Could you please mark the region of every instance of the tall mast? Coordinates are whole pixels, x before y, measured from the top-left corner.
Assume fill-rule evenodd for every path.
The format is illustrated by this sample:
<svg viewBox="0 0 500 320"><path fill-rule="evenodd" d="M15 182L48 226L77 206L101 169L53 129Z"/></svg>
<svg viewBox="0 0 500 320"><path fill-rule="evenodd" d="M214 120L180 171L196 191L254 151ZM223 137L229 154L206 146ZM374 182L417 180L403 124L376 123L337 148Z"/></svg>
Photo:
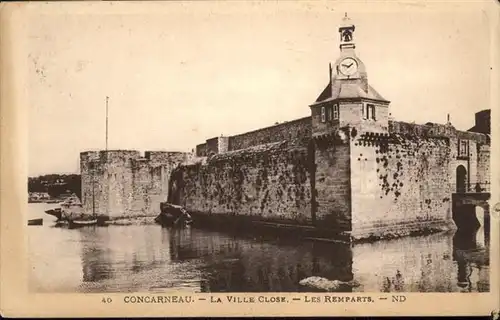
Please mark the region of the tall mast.
<svg viewBox="0 0 500 320"><path fill-rule="evenodd" d="M95 217L95 183L94 172L95 168L93 166L92 168L92 176L91 174L92 182L92 206L93 210L92 212Z"/></svg>
<svg viewBox="0 0 500 320"><path fill-rule="evenodd" d="M106 96L106 152L108 149L108 102L109 98L110 97Z"/></svg>
<svg viewBox="0 0 500 320"><path fill-rule="evenodd" d="M106 96L106 166L107 168L107 161L108 141L108 102L109 98L110 97ZM109 202L109 196L108 199L106 203L106 215L108 214ZM107 189L109 195L109 181L107 181Z"/></svg>

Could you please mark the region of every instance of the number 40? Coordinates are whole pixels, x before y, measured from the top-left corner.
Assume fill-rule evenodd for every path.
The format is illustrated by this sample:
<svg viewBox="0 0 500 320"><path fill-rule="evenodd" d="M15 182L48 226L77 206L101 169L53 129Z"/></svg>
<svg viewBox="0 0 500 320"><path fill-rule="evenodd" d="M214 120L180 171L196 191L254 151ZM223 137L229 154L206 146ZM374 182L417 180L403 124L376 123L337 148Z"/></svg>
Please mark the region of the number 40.
<svg viewBox="0 0 500 320"><path fill-rule="evenodd" d="M103 297L101 301L103 303L111 303L112 301L113 300L109 297Z"/></svg>

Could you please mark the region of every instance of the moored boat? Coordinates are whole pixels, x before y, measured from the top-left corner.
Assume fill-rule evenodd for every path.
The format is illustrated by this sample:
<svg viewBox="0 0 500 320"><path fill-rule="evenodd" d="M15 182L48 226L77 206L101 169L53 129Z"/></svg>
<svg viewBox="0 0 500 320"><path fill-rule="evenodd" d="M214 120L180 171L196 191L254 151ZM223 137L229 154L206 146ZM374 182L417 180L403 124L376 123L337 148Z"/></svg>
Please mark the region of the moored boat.
<svg viewBox="0 0 500 320"><path fill-rule="evenodd" d="M54 227L64 227L69 225L69 222L66 220L62 219L62 220L55 221L57 222L54 224Z"/></svg>
<svg viewBox="0 0 500 320"><path fill-rule="evenodd" d="M80 216L83 212L83 208L82 204L79 199L74 193L70 197L66 198L66 200L61 203L60 204L60 208L61 216L59 219L65 220L69 220L76 216Z"/></svg>
<svg viewBox="0 0 500 320"><path fill-rule="evenodd" d="M70 197L66 198L63 202L59 204L59 207L52 208L45 211L48 214L56 217L58 221L67 219L72 216L81 214L83 210L82 205L78 197L74 193Z"/></svg>
<svg viewBox="0 0 500 320"><path fill-rule="evenodd" d="M28 221L28 225L43 225L43 218L39 218L35 219L29 219Z"/></svg>
<svg viewBox="0 0 500 320"><path fill-rule="evenodd" d="M44 212L50 215L54 216L58 219L56 220L61 220L62 218L62 209L60 208L55 208L47 210Z"/></svg>
<svg viewBox="0 0 500 320"><path fill-rule="evenodd" d="M76 228L89 226L93 226L97 225L98 221L95 217L94 219L69 219L68 221L70 229L71 228Z"/></svg>

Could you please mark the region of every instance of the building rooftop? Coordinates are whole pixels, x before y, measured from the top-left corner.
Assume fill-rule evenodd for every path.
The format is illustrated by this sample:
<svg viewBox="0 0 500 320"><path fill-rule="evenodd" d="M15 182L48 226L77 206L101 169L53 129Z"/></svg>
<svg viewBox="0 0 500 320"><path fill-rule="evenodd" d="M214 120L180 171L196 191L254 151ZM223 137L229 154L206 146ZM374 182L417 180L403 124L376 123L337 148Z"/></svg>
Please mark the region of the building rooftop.
<svg viewBox="0 0 500 320"><path fill-rule="evenodd" d="M368 90L365 91L361 86L359 81L348 82L344 81L334 81L334 83L330 82L325 88L316 101L313 105L326 102L331 101L338 99L351 99L358 98L374 100L386 102L390 102L384 98L371 86L367 85Z"/></svg>

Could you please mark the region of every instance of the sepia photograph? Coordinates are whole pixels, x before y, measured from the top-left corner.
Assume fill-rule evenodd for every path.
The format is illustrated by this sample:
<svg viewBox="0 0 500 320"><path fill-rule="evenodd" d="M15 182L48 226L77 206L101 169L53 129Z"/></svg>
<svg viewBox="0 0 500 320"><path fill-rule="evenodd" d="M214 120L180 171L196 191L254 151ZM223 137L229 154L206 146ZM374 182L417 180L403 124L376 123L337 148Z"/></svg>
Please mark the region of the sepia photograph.
<svg viewBox="0 0 500 320"><path fill-rule="evenodd" d="M26 150L23 213L9 212L22 218L26 286L29 294L98 294L101 304L119 293L122 304L205 303L215 309L218 303L269 303L275 305L321 303L404 303L408 294L459 293L476 301L476 293L499 294L492 277L498 270L498 233L491 227L498 222L498 179L495 175L493 147L496 143L493 74L493 19L481 5L434 10L418 3L377 11L337 2L167 1L148 8L132 2L125 11L115 2L72 5L57 2L24 7L17 61L25 112Z"/></svg>

